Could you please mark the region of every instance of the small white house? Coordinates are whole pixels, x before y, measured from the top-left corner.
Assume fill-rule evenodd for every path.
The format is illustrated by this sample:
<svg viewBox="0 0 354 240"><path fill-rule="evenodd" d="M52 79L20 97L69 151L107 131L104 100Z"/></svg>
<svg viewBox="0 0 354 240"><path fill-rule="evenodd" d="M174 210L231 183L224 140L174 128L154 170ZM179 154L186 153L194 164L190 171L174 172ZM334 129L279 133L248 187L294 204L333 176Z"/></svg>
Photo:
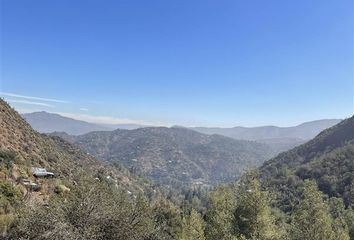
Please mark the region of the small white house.
<svg viewBox="0 0 354 240"><path fill-rule="evenodd" d="M49 172L44 168L32 167L32 172L35 177L54 177L54 173L50 172Z"/></svg>

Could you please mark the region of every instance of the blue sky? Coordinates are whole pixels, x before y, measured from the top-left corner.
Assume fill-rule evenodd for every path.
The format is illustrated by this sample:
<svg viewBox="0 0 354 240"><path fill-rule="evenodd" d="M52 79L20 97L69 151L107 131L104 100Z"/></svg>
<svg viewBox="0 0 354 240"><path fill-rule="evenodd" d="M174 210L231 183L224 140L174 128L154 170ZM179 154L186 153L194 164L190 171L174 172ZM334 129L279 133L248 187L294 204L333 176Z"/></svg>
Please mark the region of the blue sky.
<svg viewBox="0 0 354 240"><path fill-rule="evenodd" d="M344 118L353 115L353 0L299 0L295 1L269 0L222 0L218 1L198 0L159 1L131 0L63 0L59 1L37 0L1 0L1 69L0 90L2 96L20 111L33 111L42 110L61 113L76 118L99 122L129 122L161 125L236 126L278 125L283 126L294 125L306 121L325 118Z"/></svg>

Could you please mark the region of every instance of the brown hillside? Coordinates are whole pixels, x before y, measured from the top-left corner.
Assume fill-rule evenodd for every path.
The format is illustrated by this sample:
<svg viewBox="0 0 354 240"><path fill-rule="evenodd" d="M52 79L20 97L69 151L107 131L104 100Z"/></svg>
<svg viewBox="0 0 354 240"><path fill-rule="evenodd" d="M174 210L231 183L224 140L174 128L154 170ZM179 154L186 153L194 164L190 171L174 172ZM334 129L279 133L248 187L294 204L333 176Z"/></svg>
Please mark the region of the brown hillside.
<svg viewBox="0 0 354 240"><path fill-rule="evenodd" d="M120 170L96 159L78 148L58 137L51 137L34 131L17 112L13 109L4 101L0 98L0 149L1 153L13 155L15 156L8 169L0 168L0 178L10 182L23 192L24 196L28 193L21 183L21 179L26 179L41 185L42 189L39 193L30 193L34 196L39 195L44 196L48 196L60 186L73 186L80 175L84 175L94 178L98 176L103 176L108 178L132 192L143 190L140 184L123 169ZM55 174L55 177L51 179L35 178L32 173L31 167L42 167ZM0 157L1 163L6 161Z"/></svg>

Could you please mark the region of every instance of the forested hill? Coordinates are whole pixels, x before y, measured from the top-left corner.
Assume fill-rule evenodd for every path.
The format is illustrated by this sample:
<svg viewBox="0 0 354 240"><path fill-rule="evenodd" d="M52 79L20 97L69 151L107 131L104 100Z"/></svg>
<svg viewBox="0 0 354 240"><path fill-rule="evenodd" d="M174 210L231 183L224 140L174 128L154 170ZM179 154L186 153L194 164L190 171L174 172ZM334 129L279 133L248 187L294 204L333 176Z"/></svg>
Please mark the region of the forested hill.
<svg viewBox="0 0 354 240"><path fill-rule="evenodd" d="M94 132L78 136L59 135L76 144L86 151L93 155L111 162L119 163L130 169L135 173L145 175L151 178L157 183L168 185L173 185L190 184L194 185L223 183L232 181L241 175L244 170L253 167L259 166L266 160L272 156L272 151L267 145L251 141L237 140L218 135L205 135L189 129L182 128L148 127L134 130L122 130Z"/></svg>
<svg viewBox="0 0 354 240"><path fill-rule="evenodd" d="M343 198L345 205L354 207L354 116L353 116L322 132L312 140L304 144L289 151L280 154L276 157L264 163L260 170L261 177L265 186L274 190L279 193L278 205L285 211L291 210L297 200L296 188L302 184L304 179L312 179L316 181L320 190L330 197L338 197Z"/></svg>
<svg viewBox="0 0 354 240"><path fill-rule="evenodd" d="M354 116L322 132L312 140L298 147L283 153L263 164L259 171L253 171L243 175L236 183L226 187L220 187L212 192L206 218L207 226L206 231L207 239L270 239L311 240L354 240L354 146L353 127Z"/></svg>

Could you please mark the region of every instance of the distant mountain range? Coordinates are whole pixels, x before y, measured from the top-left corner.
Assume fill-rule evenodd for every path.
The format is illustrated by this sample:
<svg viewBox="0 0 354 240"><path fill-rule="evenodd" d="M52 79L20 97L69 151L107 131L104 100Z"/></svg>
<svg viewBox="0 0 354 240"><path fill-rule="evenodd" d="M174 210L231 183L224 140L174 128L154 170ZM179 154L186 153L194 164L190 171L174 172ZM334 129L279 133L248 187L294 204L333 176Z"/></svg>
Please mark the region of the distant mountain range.
<svg viewBox="0 0 354 240"><path fill-rule="evenodd" d="M340 122L340 119L325 119L305 123L292 127L263 126L259 127L250 127L218 128L196 127L190 129L206 134L217 134L236 139L257 141L268 144L272 147L275 152L279 152L284 151L301 144L315 137L319 132ZM60 132L64 132L70 135L80 135L94 131L109 131L117 129L135 129L150 126L135 124L96 124L73 119L52 113L44 112L22 113L22 117L36 130L42 133Z"/></svg>
<svg viewBox="0 0 354 240"><path fill-rule="evenodd" d="M21 115L33 128L39 132L44 133L48 133L57 131L64 132L74 135L78 135L87 133L93 131L107 131L111 130L110 128L87 122L73 119L59 115L59 114L50 113L42 111L43 112L37 112L21 114Z"/></svg>
<svg viewBox="0 0 354 240"><path fill-rule="evenodd" d="M316 136L319 132L336 124L340 122L340 119L322 119L324 120L319 120L308 122L303 123L299 125L292 127L263 126L257 127L250 127L252 128L244 127L222 128L214 128L196 127L191 129L199 132L207 134L218 134L226 136L237 139L253 140L272 139L290 138L297 139L302 139L304 140L311 139Z"/></svg>
<svg viewBox="0 0 354 240"><path fill-rule="evenodd" d="M236 139L249 140L256 141L268 144L277 153L283 152L301 144L315 137L319 133L323 130L332 126L340 122L340 119L324 119L322 120L312 121L303 123L297 126L291 127L264 126L247 128L249 127L218 128L194 127L193 130L206 134L217 134L225 136Z"/></svg>
<svg viewBox="0 0 354 240"><path fill-rule="evenodd" d="M33 128L39 132L44 133L59 132L63 132L67 133L71 135L79 135L94 131L109 131L114 130L118 128L123 129L134 129L142 127L146 127L144 125L132 124L96 124L78 120L62 116L58 114L42 111L42 112L25 113L21 115Z"/></svg>
<svg viewBox="0 0 354 240"><path fill-rule="evenodd" d="M187 185L213 185L232 181L238 177L247 169L259 166L266 160L275 155L270 147L264 144L251 141L237 140L219 135L207 135L185 128L148 127L131 130L122 130L94 132L78 136L72 136L62 133L56 133L54 134L74 143L84 150L100 159L103 159L114 163L118 163L130 169L133 173L149 177L159 184L174 186Z"/></svg>

